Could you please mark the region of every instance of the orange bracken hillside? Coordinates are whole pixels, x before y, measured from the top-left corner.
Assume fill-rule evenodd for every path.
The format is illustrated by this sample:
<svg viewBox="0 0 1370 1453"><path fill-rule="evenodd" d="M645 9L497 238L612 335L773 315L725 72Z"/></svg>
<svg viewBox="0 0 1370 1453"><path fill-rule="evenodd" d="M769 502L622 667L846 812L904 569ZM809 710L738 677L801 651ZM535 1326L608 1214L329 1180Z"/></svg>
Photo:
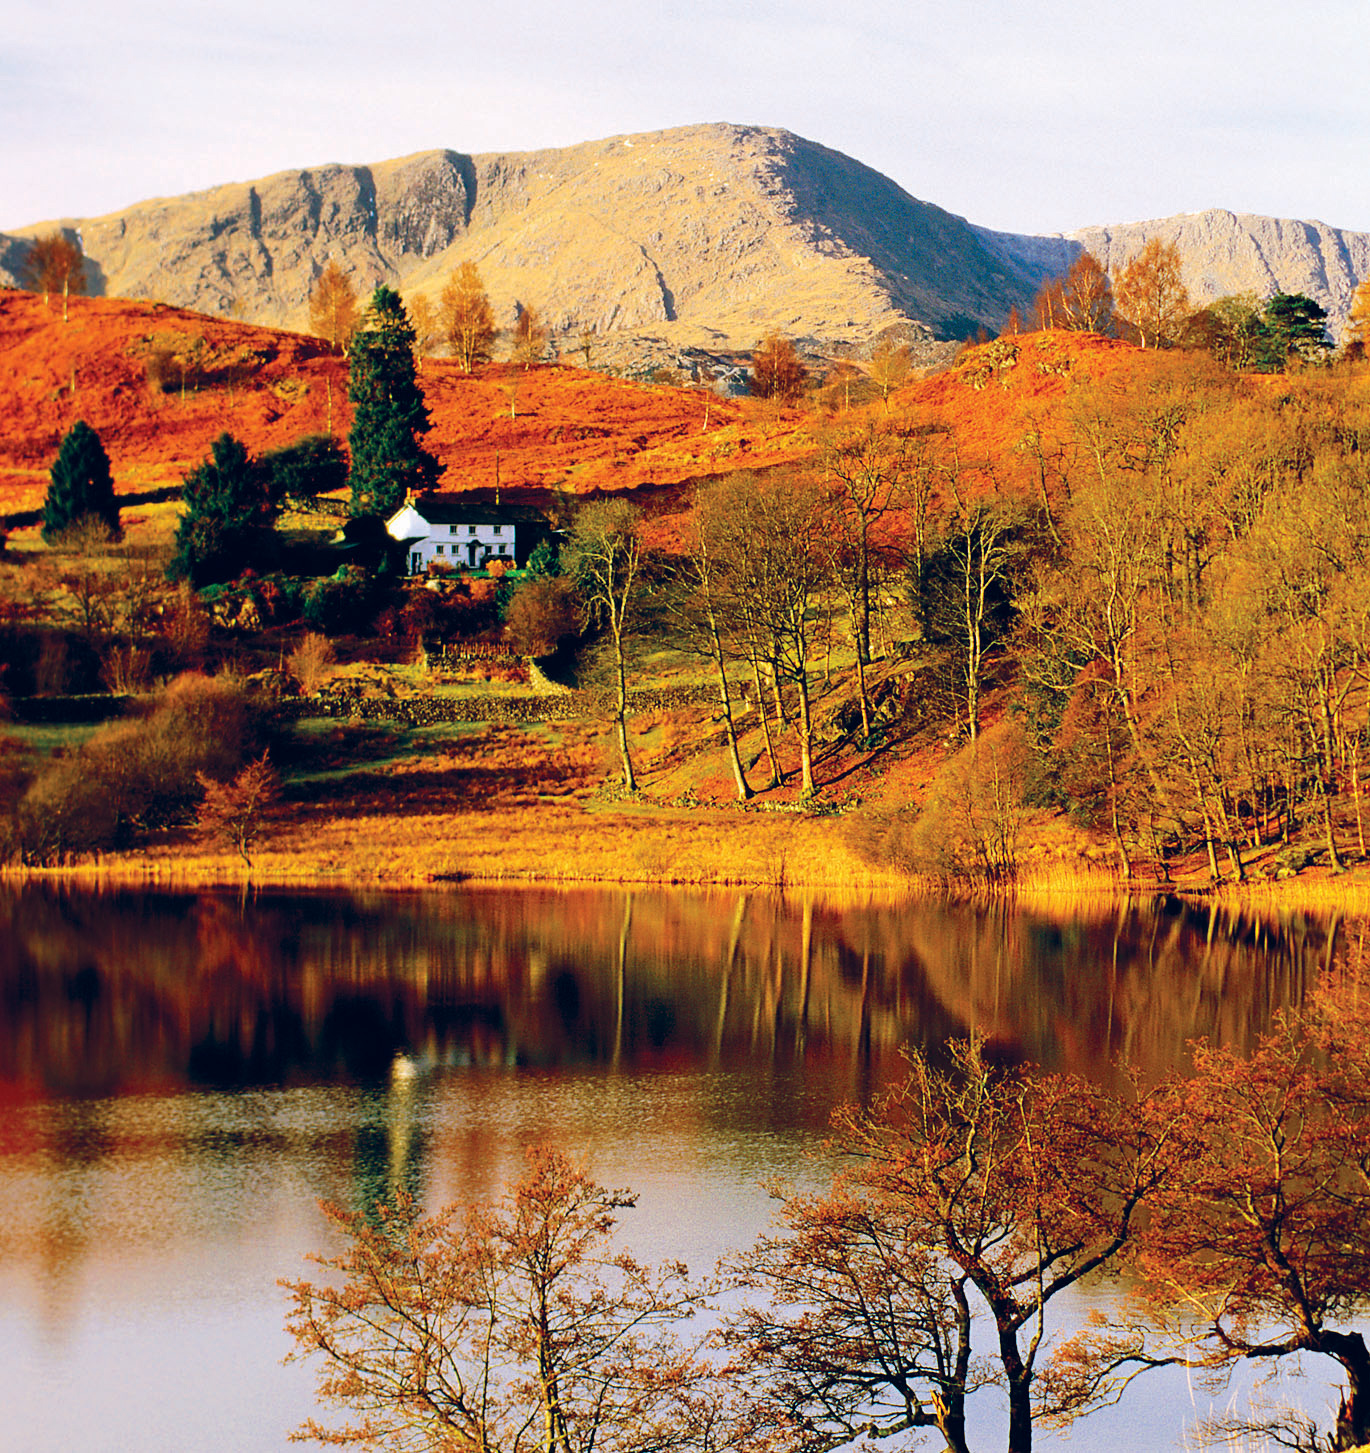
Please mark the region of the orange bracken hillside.
<svg viewBox="0 0 1370 1453"><path fill-rule="evenodd" d="M69 321L35 294L0 290L0 516L40 507L60 438L81 417L99 433L112 459L117 491L126 494L177 486L221 431L229 429L257 453L327 429L344 440L351 421L345 360L332 356L319 339L148 303L109 299L72 299ZM499 363L468 377L449 359L426 359L420 376L434 425L426 441L445 466L442 489L503 487L579 495L647 487L657 511L681 508L688 483L742 469L762 469L813 457L827 416L677 387L637 383L559 364L525 371ZM1011 461L1017 441L1079 379L1115 376L1131 383L1184 364L1176 358L1092 335L1047 334L1018 335L966 350L950 370L908 384L891 401L890 417L938 418L955 427L961 459L970 466ZM876 403L839 420L887 417Z"/></svg>
<svg viewBox="0 0 1370 1453"><path fill-rule="evenodd" d="M345 401L345 371L318 340L207 317L155 304L103 299L71 299L69 322L63 324L60 306L46 307L41 296L17 291L0 292L0 513L39 506L60 438L77 418L84 418L100 435L113 463L117 490L124 494L174 484L207 453L209 442L227 427L261 450L325 428L330 384L335 408ZM181 395L152 387L148 363L158 354L190 356L198 348L198 367L215 386ZM169 382L180 378L175 362L164 372Z"/></svg>
<svg viewBox="0 0 1370 1453"><path fill-rule="evenodd" d="M346 363L314 338L152 304L108 299L71 299L69 321L35 294L6 290L0 293L0 515L39 507L61 436L81 417L100 434L113 463L117 491L128 494L177 484L226 428L257 453L327 429L344 439L350 424ZM800 415L690 390L636 383L560 365L529 370L498 364L468 378L452 361L428 359L420 375L434 425L427 442L446 467L444 489L506 484L587 492L679 483L706 475L785 462L813 448ZM190 380L183 396L179 383L183 361Z"/></svg>

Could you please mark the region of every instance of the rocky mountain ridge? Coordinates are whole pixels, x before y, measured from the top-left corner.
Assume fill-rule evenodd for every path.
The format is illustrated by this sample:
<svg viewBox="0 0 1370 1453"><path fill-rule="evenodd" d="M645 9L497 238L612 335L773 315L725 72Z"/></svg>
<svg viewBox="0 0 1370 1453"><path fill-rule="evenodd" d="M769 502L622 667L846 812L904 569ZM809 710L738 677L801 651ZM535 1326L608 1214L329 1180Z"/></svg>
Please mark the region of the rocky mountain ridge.
<svg viewBox="0 0 1370 1453"><path fill-rule="evenodd" d="M1072 233L1043 236L998 233L975 228L984 245L1009 267L1028 277L1043 280L1060 275L1082 248L1092 252L1109 271L1124 265L1153 237L1175 245L1182 256L1184 280L1192 298L1201 305L1227 295L1250 292L1263 299L1279 292L1307 295L1326 308L1334 340L1344 324L1357 284L1370 273L1370 234L1338 229L1317 221L1297 221L1214 209L1144 222L1082 228Z"/></svg>
<svg viewBox="0 0 1370 1453"><path fill-rule="evenodd" d="M1370 268L1370 236L1304 223L1219 212L1042 237L992 232L914 198L885 176L837 152L779 129L712 124L613 138L545 151L476 155L441 149L371 165L314 167L137 205L105 217L38 223L0 241L0 282L20 282L27 238L63 226L83 242L92 294L155 299L209 313L298 328L306 326L308 296L325 262L336 258L364 293L381 281L436 300L447 274L463 260L477 263L503 325L531 303L569 346L587 329L603 341L722 351L748 349L772 329L821 349L864 345L894 326L913 339L952 338L999 327L1084 246L1112 266L1156 234L1181 245L1190 289L1199 301L1237 290L1308 292L1340 322L1356 283Z"/></svg>

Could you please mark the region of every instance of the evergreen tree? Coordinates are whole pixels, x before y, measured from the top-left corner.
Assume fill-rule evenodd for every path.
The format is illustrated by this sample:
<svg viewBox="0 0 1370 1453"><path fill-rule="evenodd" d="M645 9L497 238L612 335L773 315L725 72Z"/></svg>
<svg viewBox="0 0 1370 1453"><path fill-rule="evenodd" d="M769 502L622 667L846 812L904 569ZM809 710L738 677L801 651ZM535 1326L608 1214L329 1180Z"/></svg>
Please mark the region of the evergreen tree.
<svg viewBox="0 0 1370 1453"><path fill-rule="evenodd" d="M269 479L269 488L273 503L278 503L286 496L301 499L327 494L342 487L348 480L348 465L346 456L331 436L321 434L305 436L262 455L259 462Z"/></svg>
<svg viewBox="0 0 1370 1453"><path fill-rule="evenodd" d="M440 470L439 462L419 442L431 424L416 378L414 356L415 336L398 293L383 285L375 290L364 318L351 343L349 395L355 407L349 442L351 457L350 481L354 508L359 514L390 515L403 501L407 491L432 487Z"/></svg>
<svg viewBox="0 0 1370 1453"><path fill-rule="evenodd" d="M51 480L44 503L43 539L50 543L82 518L93 518L107 525L113 538L120 536L119 511L115 498L109 458L97 433L83 421L78 420L64 438L50 473Z"/></svg>
<svg viewBox="0 0 1370 1453"><path fill-rule="evenodd" d="M211 457L186 476L183 490L184 512L176 533L175 552L167 575L173 580L188 579L196 586L234 579L249 565L258 570L272 567L276 551L274 524L276 510L268 471L250 457L244 444L226 431L212 445Z"/></svg>
<svg viewBox="0 0 1370 1453"><path fill-rule="evenodd" d="M1326 355L1331 345L1326 333L1326 310L1306 295L1275 293L1265 306L1264 320L1274 346L1274 356L1270 362L1274 369L1283 369L1291 355L1308 361L1317 361Z"/></svg>

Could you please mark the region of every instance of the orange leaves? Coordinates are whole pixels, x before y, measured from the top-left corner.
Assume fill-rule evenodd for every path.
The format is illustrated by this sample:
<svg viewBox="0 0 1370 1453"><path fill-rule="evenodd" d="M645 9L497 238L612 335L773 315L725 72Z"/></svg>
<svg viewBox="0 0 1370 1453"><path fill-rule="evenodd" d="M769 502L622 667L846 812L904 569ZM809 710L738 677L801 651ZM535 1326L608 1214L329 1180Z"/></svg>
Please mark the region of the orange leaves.
<svg viewBox="0 0 1370 1453"><path fill-rule="evenodd" d="M785 1408L810 1438L853 1437L866 1419L881 1436L916 1427L936 1427L952 1450L964 1449L966 1399L993 1379L1009 1394L1011 1451L1029 1448L1034 1417L1066 1421L1112 1394L1143 1352L1139 1336L1102 1330L1068 1344L1059 1368L1043 1333L1051 1302L1087 1275L1113 1266L1132 1233L1135 1214L1162 1182L1167 1165L1165 1108L1151 1097L1113 1098L1075 1078L995 1068L974 1041L952 1045L945 1066L913 1052L908 1076L870 1110L849 1109L835 1121L835 1149L857 1159L824 1197L790 1197L783 1207L785 1229L739 1260L746 1285L769 1294L769 1303L748 1308L730 1329L731 1340L772 1401ZM973 1356L973 1325L982 1316L989 1324L989 1357Z"/></svg>
<svg viewBox="0 0 1370 1453"><path fill-rule="evenodd" d="M647 1269L612 1244L620 1213L635 1203L630 1192L605 1189L564 1155L546 1146L530 1149L527 1170L495 1203L423 1216L409 1198L365 1214L329 1211L350 1244L339 1256L317 1260L342 1280L340 1284L287 1283L293 1300L287 1322L299 1355L320 1359L319 1396L349 1409L356 1420L331 1430L309 1423L299 1435L412 1453L443 1453L455 1446L549 1453L599 1446L606 1453L648 1453L668 1441L679 1447L716 1446L718 1404L712 1369L676 1336L701 1299L680 1265Z"/></svg>

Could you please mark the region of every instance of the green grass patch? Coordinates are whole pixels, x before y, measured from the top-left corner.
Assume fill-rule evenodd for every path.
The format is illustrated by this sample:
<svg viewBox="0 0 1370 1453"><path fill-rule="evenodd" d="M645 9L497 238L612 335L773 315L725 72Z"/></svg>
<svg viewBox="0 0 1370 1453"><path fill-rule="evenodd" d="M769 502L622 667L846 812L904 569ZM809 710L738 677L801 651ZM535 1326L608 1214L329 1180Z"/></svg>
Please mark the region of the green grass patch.
<svg viewBox="0 0 1370 1453"><path fill-rule="evenodd" d="M45 758L76 749L92 737L105 723L0 723L0 731L22 743L26 748Z"/></svg>

